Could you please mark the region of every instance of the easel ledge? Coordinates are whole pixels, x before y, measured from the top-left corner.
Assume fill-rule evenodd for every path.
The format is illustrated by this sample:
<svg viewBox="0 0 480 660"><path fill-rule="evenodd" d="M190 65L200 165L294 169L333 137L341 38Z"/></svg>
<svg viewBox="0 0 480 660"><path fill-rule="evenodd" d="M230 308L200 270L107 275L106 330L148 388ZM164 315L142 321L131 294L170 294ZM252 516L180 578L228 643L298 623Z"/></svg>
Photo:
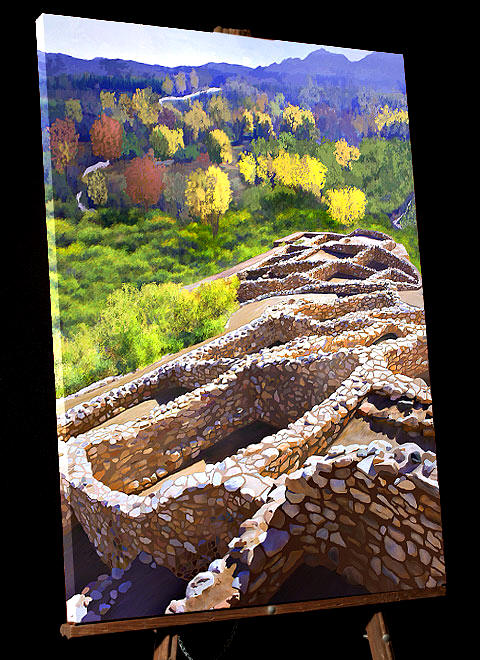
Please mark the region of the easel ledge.
<svg viewBox="0 0 480 660"><path fill-rule="evenodd" d="M152 617L81 624L67 623L61 624L60 633L68 639L86 636L130 631L182 626L197 623L215 622L277 614L293 613L327 609L341 609L346 607L368 605L380 605L386 603L425 598L437 597L446 595L446 586L429 589L421 589L354 596L313 601L217 610L212 610L157 617Z"/></svg>

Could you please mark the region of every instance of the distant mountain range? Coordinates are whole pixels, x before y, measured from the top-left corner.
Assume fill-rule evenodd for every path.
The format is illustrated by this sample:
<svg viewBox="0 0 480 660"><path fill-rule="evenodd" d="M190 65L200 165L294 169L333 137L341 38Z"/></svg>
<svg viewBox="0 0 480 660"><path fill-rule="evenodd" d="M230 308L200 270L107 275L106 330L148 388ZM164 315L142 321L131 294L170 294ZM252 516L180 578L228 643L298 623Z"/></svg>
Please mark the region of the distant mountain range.
<svg viewBox="0 0 480 660"><path fill-rule="evenodd" d="M242 65L212 62L199 66L184 66L170 67L146 64L129 60L98 58L86 60L59 53L43 53L38 50L40 78L44 78L48 70L48 76L57 76L61 74L81 75L85 73L100 76L127 76L163 80L168 73L171 77L181 71L189 73L193 67L199 78L200 85L209 85L222 86L228 78L239 77L250 84L273 89L285 85L298 88L307 84L310 80L317 85L336 85L340 87L363 87L374 92L405 92L405 79L403 57L397 54L375 52L358 61L350 61L343 55L329 52L322 48L311 53L303 59L291 58L263 67L252 68Z"/></svg>

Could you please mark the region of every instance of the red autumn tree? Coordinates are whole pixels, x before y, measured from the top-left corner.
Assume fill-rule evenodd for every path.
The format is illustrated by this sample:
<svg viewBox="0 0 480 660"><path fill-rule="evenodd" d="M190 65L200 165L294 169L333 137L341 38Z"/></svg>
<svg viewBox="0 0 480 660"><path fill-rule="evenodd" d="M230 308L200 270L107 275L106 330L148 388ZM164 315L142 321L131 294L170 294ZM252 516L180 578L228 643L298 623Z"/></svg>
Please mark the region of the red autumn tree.
<svg viewBox="0 0 480 660"><path fill-rule="evenodd" d="M164 167L155 163L151 156L147 155L143 157L138 157L131 160L125 170L126 186L126 192L134 204L143 204L146 212L149 206L157 203L165 187L164 176Z"/></svg>
<svg viewBox="0 0 480 660"><path fill-rule="evenodd" d="M92 144L92 151L95 156L99 156L109 160L115 159L120 157L122 152L123 134L123 127L121 123L103 113L100 118L94 122L90 131L90 135Z"/></svg>
<svg viewBox="0 0 480 660"><path fill-rule="evenodd" d="M73 119L66 119L64 120L57 118L49 128L50 140L50 148L52 161L55 168L59 173L63 173L67 165L74 160L78 150L78 143L79 135L75 133L75 125Z"/></svg>

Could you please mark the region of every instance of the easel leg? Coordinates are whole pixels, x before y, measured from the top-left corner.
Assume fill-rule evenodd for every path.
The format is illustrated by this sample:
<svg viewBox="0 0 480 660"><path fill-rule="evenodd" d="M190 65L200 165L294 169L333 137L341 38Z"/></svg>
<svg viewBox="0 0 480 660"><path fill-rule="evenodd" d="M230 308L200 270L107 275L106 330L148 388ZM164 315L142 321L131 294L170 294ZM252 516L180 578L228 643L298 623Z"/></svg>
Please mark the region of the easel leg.
<svg viewBox="0 0 480 660"><path fill-rule="evenodd" d="M177 654L177 642L178 636L175 634L166 634L154 651L153 660L176 660Z"/></svg>
<svg viewBox="0 0 480 660"><path fill-rule="evenodd" d="M387 628L383 616L381 612L376 612L366 627L366 636L368 640L372 657L372 660L394 660L393 650Z"/></svg>

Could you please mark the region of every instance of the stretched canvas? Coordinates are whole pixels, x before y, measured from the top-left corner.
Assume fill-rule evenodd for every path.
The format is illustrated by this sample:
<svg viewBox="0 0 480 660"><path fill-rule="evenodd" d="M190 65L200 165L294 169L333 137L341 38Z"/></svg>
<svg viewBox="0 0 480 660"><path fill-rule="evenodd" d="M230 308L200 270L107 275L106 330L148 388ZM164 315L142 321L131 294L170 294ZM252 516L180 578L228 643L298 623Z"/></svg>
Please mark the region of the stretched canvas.
<svg viewBox="0 0 480 660"><path fill-rule="evenodd" d="M429 592L445 584L441 517L403 57L395 54L42 14L37 22L38 54L56 386L58 445L68 623L84 623L270 604L308 602L366 594Z"/></svg>

